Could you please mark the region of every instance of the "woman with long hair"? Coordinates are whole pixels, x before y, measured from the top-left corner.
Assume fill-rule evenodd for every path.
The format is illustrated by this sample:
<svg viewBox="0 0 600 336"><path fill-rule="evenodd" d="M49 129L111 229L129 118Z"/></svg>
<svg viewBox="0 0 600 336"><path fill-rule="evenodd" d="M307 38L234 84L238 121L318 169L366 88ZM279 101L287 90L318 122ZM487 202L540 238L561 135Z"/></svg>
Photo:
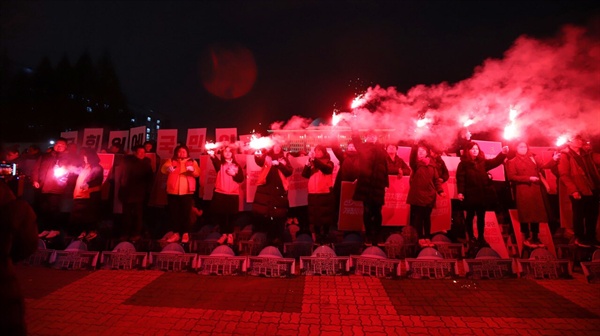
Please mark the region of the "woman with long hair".
<svg viewBox="0 0 600 336"><path fill-rule="evenodd" d="M488 173L488 171L502 164L506 158L506 153L508 153L508 147L503 147L501 152L493 159L486 159L484 154L476 142L468 142L465 148L456 172L458 199L462 201L463 209L467 211L466 218L466 231L470 240L474 240L473 220L476 214L477 218L477 227L478 233L477 242L480 246L487 245L484 238L485 220L485 212L491 208L496 202L496 193L493 187L491 177Z"/></svg>
<svg viewBox="0 0 600 336"><path fill-rule="evenodd" d="M225 243L232 245L234 241L233 236L233 226L236 214L239 212L239 199L240 185L244 180L244 174L241 166L236 162L235 155L236 148L230 145L223 148L220 158L216 156L213 150L208 151L210 158L217 173L214 192L211 204L211 211L214 219L218 221L220 231L222 235L218 241L221 245Z"/></svg>
<svg viewBox="0 0 600 336"><path fill-rule="evenodd" d="M438 173L437 164L430 155L430 149L423 144L412 147L409 161L411 169L411 173L409 182L410 186L407 198L407 204L410 204L410 225L415 228L420 239L419 243L424 246L430 244L431 232L431 213L436 203L437 195L445 196Z"/></svg>
<svg viewBox="0 0 600 336"><path fill-rule="evenodd" d="M73 195L73 206L70 219L72 227L77 227L83 230L77 239L85 239L89 241L96 238L100 211L101 195L100 190L103 180L103 168L99 165L100 159L95 150L91 148L82 148L81 153L84 165L77 178Z"/></svg>
<svg viewBox="0 0 600 336"><path fill-rule="evenodd" d="M308 184L308 208L309 222L313 227L317 242L321 243L329 234L330 227L333 223L335 216L335 212L334 197L332 193L333 181L333 174L334 165L330 158L330 156L325 147L321 145L317 145L309 155L309 159L302 172L302 176L309 179Z"/></svg>

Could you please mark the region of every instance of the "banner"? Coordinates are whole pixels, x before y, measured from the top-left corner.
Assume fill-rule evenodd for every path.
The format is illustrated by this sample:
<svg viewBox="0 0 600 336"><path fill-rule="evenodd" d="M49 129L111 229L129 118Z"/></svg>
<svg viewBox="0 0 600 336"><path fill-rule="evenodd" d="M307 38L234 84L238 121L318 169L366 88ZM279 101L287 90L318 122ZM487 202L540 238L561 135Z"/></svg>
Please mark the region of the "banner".
<svg viewBox="0 0 600 336"><path fill-rule="evenodd" d="M438 195L436 200L436 204L431 214L431 233L433 233L450 230L451 226L452 211L450 198L449 187L447 183L443 183L442 187L446 196L444 197Z"/></svg>
<svg viewBox="0 0 600 336"><path fill-rule="evenodd" d="M174 157L174 150L177 145L177 129L161 129L156 133L158 133L157 138L157 147L156 154L164 159Z"/></svg>
<svg viewBox="0 0 600 336"><path fill-rule="evenodd" d="M496 157L502 150L502 146L501 142L490 141L472 140L479 145L479 149L485 154L485 159L492 159ZM489 171L494 181L505 181L505 174L504 165L501 165Z"/></svg>
<svg viewBox="0 0 600 336"><path fill-rule="evenodd" d="M456 173L457 167L460 161L460 157L445 156L441 156L441 157L445 164L447 168L449 173L449 177L448 182L444 183L447 187L447 195L453 199L457 199L457 194L458 194L457 190Z"/></svg>
<svg viewBox="0 0 600 336"><path fill-rule="evenodd" d="M113 168L115 160L115 156L114 154L104 153L98 153L98 156L100 159L99 165L102 166L103 170L103 183L105 183L110 173Z"/></svg>
<svg viewBox="0 0 600 336"><path fill-rule="evenodd" d="M213 193L216 181L216 177L217 173L211 160L209 155L201 155L200 157L199 164L201 172L199 179L200 179L200 185L199 196L204 200L212 200Z"/></svg>
<svg viewBox="0 0 600 336"><path fill-rule="evenodd" d="M520 229L520 222L518 218L518 210L514 209L509 209L509 212L514 231L518 249L520 255L522 255L524 238ZM547 223L539 223L539 238L546 247L548 251L556 257L556 251L553 243L553 239L551 234Z"/></svg>
<svg viewBox="0 0 600 336"><path fill-rule="evenodd" d="M78 131L70 131L68 132L61 132L60 136L61 138L65 138L67 140L67 144L72 143L74 143L78 145Z"/></svg>
<svg viewBox="0 0 600 336"><path fill-rule="evenodd" d="M496 251L500 256L501 258L505 259L509 258L508 250L504 241L500 227L498 224L497 218L495 212L491 211L487 211L485 214L485 224L484 237L492 249ZM474 229L474 235L479 237L477 229L477 219L476 215L472 223L465 223L468 225L473 225Z"/></svg>
<svg viewBox="0 0 600 336"><path fill-rule="evenodd" d="M382 226L404 226L409 224L409 213L410 207L406 202L409 189L409 176L400 177L393 175L389 175L389 186L386 191L385 196L385 202L382 208Z"/></svg>
<svg viewBox="0 0 600 336"><path fill-rule="evenodd" d="M131 152L133 148L134 147L139 145L140 147L146 140L146 126L138 126L140 127L135 127L130 129L128 147L122 149L126 152Z"/></svg>
<svg viewBox="0 0 600 336"><path fill-rule="evenodd" d="M338 231L364 231L363 215L364 207L362 201L354 201L352 198L356 188L356 184L352 182L343 181L341 185L340 206L338 224Z"/></svg>
<svg viewBox="0 0 600 336"><path fill-rule="evenodd" d="M98 152L100 151L102 144L103 132L103 128L85 128L83 135L83 143L82 147L92 148Z"/></svg>
<svg viewBox="0 0 600 336"><path fill-rule="evenodd" d="M237 128L216 128L215 130L215 134L216 142L224 142L235 143L237 139Z"/></svg>
<svg viewBox="0 0 600 336"><path fill-rule="evenodd" d="M289 182L288 197L290 207L308 206L308 179L303 177L302 176L302 172L308 160L308 156L297 157L287 156L293 169L293 173L288 179Z"/></svg>
<svg viewBox="0 0 600 336"><path fill-rule="evenodd" d="M253 203L254 197L257 187L257 182L259 174L262 168L255 163L254 155L246 155L246 201L249 203Z"/></svg>
<svg viewBox="0 0 600 336"><path fill-rule="evenodd" d="M187 134L186 145L189 149L190 153L189 152L190 157L195 158L199 157L205 152L206 134L207 128L189 128ZM172 154L168 156L170 158Z"/></svg>
<svg viewBox="0 0 600 336"><path fill-rule="evenodd" d="M118 146L125 151L129 149L128 145L129 135L129 131L125 130L121 130L117 131L110 131L109 133L108 142L108 146L106 147L110 148L110 146L114 145Z"/></svg>

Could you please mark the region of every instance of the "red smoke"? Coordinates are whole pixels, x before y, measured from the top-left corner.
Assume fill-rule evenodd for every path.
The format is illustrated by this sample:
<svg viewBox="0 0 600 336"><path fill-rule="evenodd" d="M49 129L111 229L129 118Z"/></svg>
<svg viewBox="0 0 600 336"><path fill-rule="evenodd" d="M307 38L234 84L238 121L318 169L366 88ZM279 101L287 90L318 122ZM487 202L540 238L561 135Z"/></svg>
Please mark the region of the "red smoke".
<svg viewBox="0 0 600 336"><path fill-rule="evenodd" d="M341 114L341 118L354 123L358 129L395 128L396 140L427 139L443 148L449 145L468 120L473 120L468 129L473 133L498 130L500 135L505 126L510 125L509 114L511 107L517 111L513 124L521 135L525 135L529 138L545 138L549 144L554 143L560 135L582 133L591 135L600 133L600 43L597 36L590 36L584 28L569 26L563 28L558 37L546 41L524 36L519 37L501 59L489 59L475 69L472 77L452 85L444 82L433 86L417 85L405 93L397 92L394 87L385 89L378 86L368 89L364 96L365 103L351 112L356 115L350 119L351 113ZM418 119L428 119L420 122L417 127Z"/></svg>

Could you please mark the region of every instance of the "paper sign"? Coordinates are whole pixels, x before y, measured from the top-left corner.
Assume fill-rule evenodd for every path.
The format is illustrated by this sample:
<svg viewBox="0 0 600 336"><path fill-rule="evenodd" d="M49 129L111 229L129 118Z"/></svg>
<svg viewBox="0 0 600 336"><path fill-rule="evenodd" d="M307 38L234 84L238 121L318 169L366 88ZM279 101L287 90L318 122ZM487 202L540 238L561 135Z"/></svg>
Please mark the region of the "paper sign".
<svg viewBox="0 0 600 336"><path fill-rule="evenodd" d="M399 177L395 175L389 175L389 186L386 191L385 196L385 203L382 208L382 226L404 226L409 224L409 215L410 205L406 203L409 189L409 176Z"/></svg>
<svg viewBox="0 0 600 336"><path fill-rule="evenodd" d="M83 135L83 147L92 148L97 152L101 149L103 134L103 128L85 128Z"/></svg>
<svg viewBox="0 0 600 336"><path fill-rule="evenodd" d="M190 154L189 152L190 157L194 157L194 158L198 157L205 152L206 137L206 133L207 129L205 128L192 128L188 129L186 142L186 146L189 148Z"/></svg>
<svg viewBox="0 0 600 336"><path fill-rule="evenodd" d="M338 230L343 231L364 231L363 215L364 207L362 201L355 201L352 199L356 186L357 185L351 182L343 181L341 185L340 206L338 224Z"/></svg>
<svg viewBox="0 0 600 336"><path fill-rule="evenodd" d="M216 128L215 131L216 138L216 142L220 142L222 143L224 142L235 143L237 139L237 128Z"/></svg>
<svg viewBox="0 0 600 336"><path fill-rule="evenodd" d="M130 153L134 147L143 145L143 144L146 140L146 127L144 126L138 126L140 127L135 127L130 129L129 136L129 141L128 148L122 148L125 150Z"/></svg>
<svg viewBox="0 0 600 336"><path fill-rule="evenodd" d="M67 132L61 132L61 133L60 137L65 139L67 140L67 144L73 143L78 144L78 131L71 131Z"/></svg>
<svg viewBox="0 0 600 336"><path fill-rule="evenodd" d="M129 131L125 130L121 130L123 131L110 131L109 133L108 144L109 149L112 145L115 145L124 150L127 151L129 150L128 144L129 136Z"/></svg>
<svg viewBox="0 0 600 336"><path fill-rule="evenodd" d="M509 212L518 247L519 255L522 255L524 238L520 229L520 222L518 216L518 210L514 209L509 209ZM548 251L556 257L556 251L553 242L552 236L550 232L549 227L547 223L539 223L539 238L546 247Z"/></svg>
<svg viewBox="0 0 600 336"><path fill-rule="evenodd" d="M177 145L177 129L159 129L157 137L157 149L156 151L157 155L163 158L170 158L174 156L174 150Z"/></svg>
<svg viewBox="0 0 600 336"><path fill-rule="evenodd" d="M502 259L508 259L509 257L508 251L503 238L501 230L498 224L497 218L495 212L491 211L487 211L485 214L485 224L484 237L492 249L496 251ZM473 221L474 235L479 238L479 235L477 229L477 218L476 215ZM471 225L471 223L467 223L467 225Z"/></svg>

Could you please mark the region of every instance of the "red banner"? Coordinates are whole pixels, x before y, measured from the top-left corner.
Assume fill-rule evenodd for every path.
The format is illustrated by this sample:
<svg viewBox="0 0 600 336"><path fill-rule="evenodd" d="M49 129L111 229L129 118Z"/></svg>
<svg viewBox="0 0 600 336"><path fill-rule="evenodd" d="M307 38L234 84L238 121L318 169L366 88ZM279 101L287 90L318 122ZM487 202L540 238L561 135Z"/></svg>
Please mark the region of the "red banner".
<svg viewBox="0 0 600 336"><path fill-rule="evenodd" d="M404 226L409 224L409 212L410 206L406 203L409 187L409 177L407 176L398 178L398 176L390 175L389 178L389 186L385 194L385 203L382 209L383 226Z"/></svg>
<svg viewBox="0 0 600 336"><path fill-rule="evenodd" d="M355 183L343 181L341 187L341 193L338 226L338 230L343 231L364 231L363 216L364 207L362 202L351 200L356 187Z"/></svg>
<svg viewBox="0 0 600 336"><path fill-rule="evenodd" d="M188 129L186 142L186 146L189 148L190 154L189 152L190 157L194 157L194 158L198 157L205 152L206 134L207 128L191 128L193 129Z"/></svg>

